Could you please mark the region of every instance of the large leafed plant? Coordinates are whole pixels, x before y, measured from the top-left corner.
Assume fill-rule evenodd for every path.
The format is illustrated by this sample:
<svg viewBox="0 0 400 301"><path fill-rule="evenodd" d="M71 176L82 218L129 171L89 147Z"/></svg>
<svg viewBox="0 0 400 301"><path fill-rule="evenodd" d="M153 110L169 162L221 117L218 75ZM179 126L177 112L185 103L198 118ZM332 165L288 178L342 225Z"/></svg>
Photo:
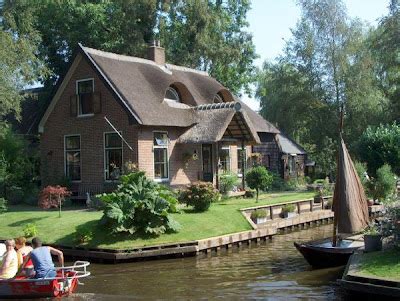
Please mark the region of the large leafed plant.
<svg viewBox="0 0 400 301"><path fill-rule="evenodd" d="M176 212L176 206L177 202L173 192L162 186L146 178L144 172L138 171L121 177L121 182L116 190L111 193L99 195L99 197L104 203L104 207L103 216L101 220L102 224L108 226L112 233L117 233L126 232L132 234L142 234L159 235L168 231L178 231L180 226L172 217L169 213Z"/></svg>

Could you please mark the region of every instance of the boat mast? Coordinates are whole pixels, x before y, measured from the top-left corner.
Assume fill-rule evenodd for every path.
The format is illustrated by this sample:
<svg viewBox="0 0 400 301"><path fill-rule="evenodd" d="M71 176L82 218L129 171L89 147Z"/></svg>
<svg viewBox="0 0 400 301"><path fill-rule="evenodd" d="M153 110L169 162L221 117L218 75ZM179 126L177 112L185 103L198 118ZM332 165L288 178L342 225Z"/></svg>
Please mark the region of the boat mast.
<svg viewBox="0 0 400 301"><path fill-rule="evenodd" d="M337 212L339 212L338 208L337 207L339 205L337 201L335 205L334 203L333 206L337 206L334 209L334 222L333 229L332 246L336 247L337 245L337 237L338 219L339 217ZM344 118L343 119L344 111L344 107L342 103L341 108L340 114L339 131L339 143L341 143L341 139L342 135ZM339 152L338 150L337 159L337 170L336 177L335 190L338 185L338 181L339 179L338 175L339 171Z"/></svg>

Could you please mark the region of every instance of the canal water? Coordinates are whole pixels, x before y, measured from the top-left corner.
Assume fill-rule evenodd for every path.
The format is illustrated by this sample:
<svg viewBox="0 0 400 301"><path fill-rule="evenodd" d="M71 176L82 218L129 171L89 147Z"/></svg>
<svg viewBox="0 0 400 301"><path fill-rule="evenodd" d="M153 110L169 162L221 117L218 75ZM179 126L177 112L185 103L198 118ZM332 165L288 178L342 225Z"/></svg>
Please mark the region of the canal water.
<svg viewBox="0 0 400 301"><path fill-rule="evenodd" d="M335 300L342 299L341 293L336 283L336 279L341 276L343 268L312 270L293 245L293 241L302 241L326 237L331 234L332 225L322 226L275 236L271 241L264 242L258 246L244 247L223 252L218 255L160 260L137 262L113 265L91 264L90 269L92 276L84 281L85 285L78 288L78 293L67 299L76 301L87 300L211 300L215 299L226 300Z"/></svg>

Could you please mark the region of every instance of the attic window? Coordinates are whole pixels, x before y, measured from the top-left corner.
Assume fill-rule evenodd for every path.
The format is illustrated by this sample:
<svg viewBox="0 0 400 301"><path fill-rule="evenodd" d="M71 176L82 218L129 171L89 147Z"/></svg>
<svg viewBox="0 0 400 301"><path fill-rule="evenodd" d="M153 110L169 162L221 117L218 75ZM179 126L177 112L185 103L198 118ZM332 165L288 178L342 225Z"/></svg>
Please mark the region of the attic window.
<svg viewBox="0 0 400 301"><path fill-rule="evenodd" d="M222 95L219 93L217 93L214 97L213 102L216 103L223 103L224 101Z"/></svg>
<svg viewBox="0 0 400 301"><path fill-rule="evenodd" d="M164 100L176 102L180 103L181 101L178 91L173 87L171 85L167 90L165 94Z"/></svg>

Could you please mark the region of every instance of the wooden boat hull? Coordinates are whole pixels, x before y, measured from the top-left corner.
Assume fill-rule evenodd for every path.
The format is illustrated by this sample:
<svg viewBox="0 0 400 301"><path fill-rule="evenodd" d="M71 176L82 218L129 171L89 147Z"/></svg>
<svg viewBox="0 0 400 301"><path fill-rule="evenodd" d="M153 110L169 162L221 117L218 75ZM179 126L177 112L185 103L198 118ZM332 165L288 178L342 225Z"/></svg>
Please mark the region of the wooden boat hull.
<svg viewBox="0 0 400 301"><path fill-rule="evenodd" d="M61 275L57 275L58 279L28 279L24 277L18 277L13 279L0 281L0 299L5 298L34 298L57 297L61 297L69 295L75 291L78 283L77 279L74 276L75 272L71 271L66 273L64 279L60 279Z"/></svg>
<svg viewBox="0 0 400 301"><path fill-rule="evenodd" d="M312 267L317 268L326 268L339 266L346 265L349 259L353 252L362 246L348 247L326 247L322 245L324 242L328 242L331 239L326 239L324 240L312 241L304 243L293 243L298 250Z"/></svg>

